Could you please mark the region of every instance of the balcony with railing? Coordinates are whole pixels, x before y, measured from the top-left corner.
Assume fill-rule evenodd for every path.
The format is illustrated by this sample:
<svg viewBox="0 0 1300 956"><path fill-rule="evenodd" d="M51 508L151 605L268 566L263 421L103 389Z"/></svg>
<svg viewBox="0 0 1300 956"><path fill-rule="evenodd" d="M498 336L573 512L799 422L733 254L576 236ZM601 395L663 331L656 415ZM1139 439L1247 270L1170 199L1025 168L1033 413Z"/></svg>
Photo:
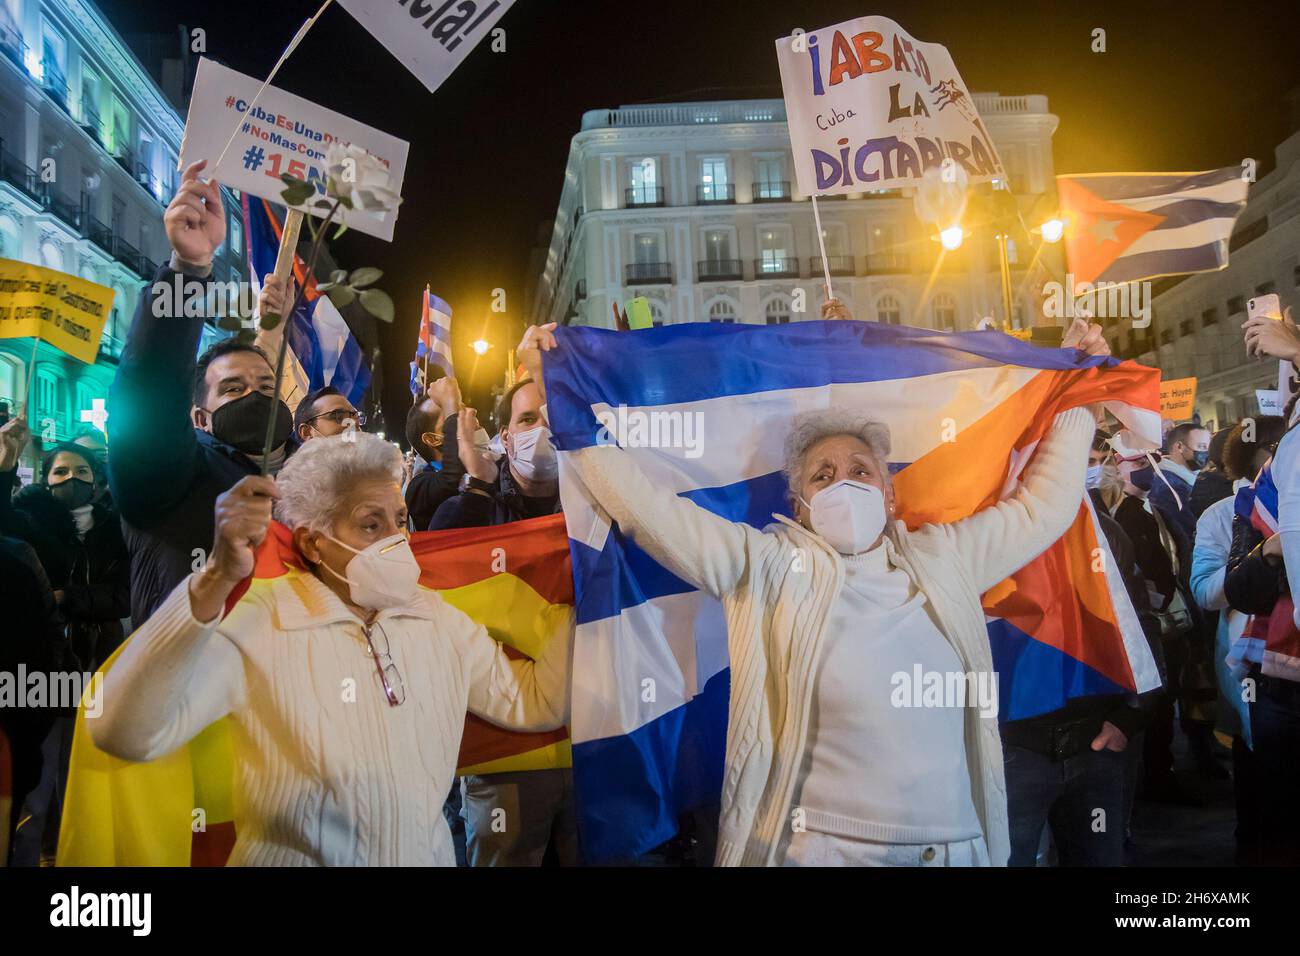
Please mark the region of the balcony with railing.
<svg viewBox="0 0 1300 956"><path fill-rule="evenodd" d="M880 253L869 253L866 257L866 275L900 274L908 272L910 267L908 256L904 253L894 252L884 252Z"/></svg>
<svg viewBox="0 0 1300 956"><path fill-rule="evenodd" d="M44 188L36 171L27 166L15 156L4 149L4 141L0 139L0 182L7 183L31 199L39 203L44 202Z"/></svg>
<svg viewBox="0 0 1300 956"><path fill-rule="evenodd" d="M625 268L625 280L627 285L655 284L672 283L671 264L666 262L642 262L628 264Z"/></svg>
<svg viewBox="0 0 1300 956"><path fill-rule="evenodd" d="M42 62L42 71L41 86L54 102L65 112L70 112L68 103L69 95L68 86L65 75L56 62L45 59Z"/></svg>
<svg viewBox="0 0 1300 956"><path fill-rule="evenodd" d="M735 185L730 183L712 183L696 185L696 203L700 205L723 204L733 204L735 200Z"/></svg>
<svg viewBox="0 0 1300 956"><path fill-rule="evenodd" d="M743 279L743 265L742 260L736 259L714 259L697 261L697 272L699 281L737 281Z"/></svg>
<svg viewBox="0 0 1300 956"><path fill-rule="evenodd" d="M795 257L765 256L754 260L754 270L756 278L797 278L800 274L799 258Z"/></svg>
<svg viewBox="0 0 1300 956"><path fill-rule="evenodd" d="M661 207L665 205L665 191L663 187L649 186L633 186L625 189L625 206L629 208L644 207Z"/></svg>
<svg viewBox="0 0 1300 956"><path fill-rule="evenodd" d="M11 61L15 66L25 70L25 59L28 48L22 38L20 30L10 17L7 6L0 9L0 54Z"/></svg>
<svg viewBox="0 0 1300 956"><path fill-rule="evenodd" d="M829 271L832 276L853 276L855 272L854 257L842 255L828 256L826 261L829 266ZM815 275L824 275L823 259L819 256L811 258L810 265L810 272Z"/></svg>
<svg viewBox="0 0 1300 956"><path fill-rule="evenodd" d="M752 199L754 203L789 201L791 198L790 181L768 181L766 182L755 182L752 186Z"/></svg>

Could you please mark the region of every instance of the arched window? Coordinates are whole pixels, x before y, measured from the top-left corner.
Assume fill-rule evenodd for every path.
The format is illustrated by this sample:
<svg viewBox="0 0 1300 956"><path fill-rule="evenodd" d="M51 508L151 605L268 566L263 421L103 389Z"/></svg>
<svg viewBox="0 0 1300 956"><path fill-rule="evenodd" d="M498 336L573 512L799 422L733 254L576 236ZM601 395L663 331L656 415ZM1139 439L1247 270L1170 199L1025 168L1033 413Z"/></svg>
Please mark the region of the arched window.
<svg viewBox="0 0 1300 956"><path fill-rule="evenodd" d="M44 267L58 271L64 271L64 266L63 255L60 249L53 242L47 241L41 244L40 251L41 263Z"/></svg>
<svg viewBox="0 0 1300 956"><path fill-rule="evenodd" d="M790 298L783 296L778 296L770 299L765 308L765 315L766 323L770 325L790 323L791 319L791 307Z"/></svg>
<svg viewBox="0 0 1300 956"><path fill-rule="evenodd" d="M734 303L728 299L719 298L713 301L710 306L708 312L710 322L732 323L736 322L736 311Z"/></svg>
<svg viewBox="0 0 1300 956"><path fill-rule="evenodd" d="M935 328L940 330L949 331L956 330L956 303L952 296L946 293L941 293L935 296L932 307Z"/></svg>
<svg viewBox="0 0 1300 956"><path fill-rule="evenodd" d="M18 226L12 218L3 216L0 220L0 258L22 259L22 252Z"/></svg>
<svg viewBox="0 0 1300 956"><path fill-rule="evenodd" d="M0 354L0 405L7 405L7 409L0 407L0 411L7 411L12 414L13 409L23 401L20 393L21 367L17 362L5 355Z"/></svg>
<svg viewBox="0 0 1300 956"><path fill-rule="evenodd" d="M39 368L35 376L35 403L37 414L35 431L41 436L42 441L57 440L57 436L65 432L64 407L60 378L53 372L45 368Z"/></svg>
<svg viewBox="0 0 1300 956"><path fill-rule="evenodd" d="M899 325L902 321L902 313L901 304L897 297L892 294L884 294L879 297L876 302L877 321L883 324Z"/></svg>

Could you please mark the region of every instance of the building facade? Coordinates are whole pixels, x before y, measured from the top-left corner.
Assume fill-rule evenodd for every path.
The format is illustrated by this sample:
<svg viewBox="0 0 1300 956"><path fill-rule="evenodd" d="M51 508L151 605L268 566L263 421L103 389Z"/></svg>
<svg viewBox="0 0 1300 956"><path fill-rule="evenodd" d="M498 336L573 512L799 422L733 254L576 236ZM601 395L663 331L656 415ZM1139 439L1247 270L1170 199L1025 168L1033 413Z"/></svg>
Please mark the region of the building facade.
<svg viewBox="0 0 1300 956"><path fill-rule="evenodd" d="M67 438L88 424L103 426L102 412L130 322L146 283L170 254L161 218L178 182L177 162L184 121L102 13L88 0L0 0L0 258L15 259L76 275L113 289L116 294L95 364L88 366L33 339L0 339L0 403L31 406L34 429L45 444ZM247 279L242 220L236 198L226 191L227 239L213 266L217 279L240 281ZM210 328L208 338L224 334Z"/></svg>
<svg viewBox="0 0 1300 956"><path fill-rule="evenodd" d="M1277 362L1246 357L1241 326L1246 318L1247 301L1252 297L1277 292L1283 305L1300 306L1300 132L1296 131L1275 149L1276 167L1249 187L1247 204L1230 239L1229 267L1219 271L1160 281L1154 285L1153 312L1149 328L1137 329L1127 322L1113 322L1108 330L1114 352L1160 368L1167 379L1197 378L1196 413L1211 428L1260 414L1256 390L1277 388Z"/></svg>
<svg viewBox="0 0 1300 956"><path fill-rule="evenodd" d="M655 324L706 321L776 323L815 317L824 298L823 262L810 201L798 193L783 100L748 100L629 106L587 112L571 144L559 204L535 290L529 297L529 321L613 327L612 307L640 294L648 298ZM834 295L847 303L857 318L942 329L974 329L986 316L1002 324L1003 310L997 247L991 230L973 230L957 252L943 252L932 227L916 220L912 198L895 189L818 200ZM1051 138L1058 124L1041 95L1005 97L992 92L974 97L1000 154L1022 216L1029 217L1043 196L1055 193ZM1013 287L1012 327L1023 328L1041 323L1043 279L1062 273L1060 249L1028 235L1009 244Z"/></svg>

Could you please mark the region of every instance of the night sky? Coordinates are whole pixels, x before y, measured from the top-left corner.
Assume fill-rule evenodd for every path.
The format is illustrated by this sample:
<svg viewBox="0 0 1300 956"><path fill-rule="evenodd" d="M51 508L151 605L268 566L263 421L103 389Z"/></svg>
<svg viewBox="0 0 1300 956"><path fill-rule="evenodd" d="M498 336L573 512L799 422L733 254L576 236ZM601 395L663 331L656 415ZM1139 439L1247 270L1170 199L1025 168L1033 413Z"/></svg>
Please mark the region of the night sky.
<svg viewBox="0 0 1300 956"><path fill-rule="evenodd" d="M335 2L278 75L276 85L411 142L402 206L392 245L351 232L333 246L343 266L376 265L387 273L380 284L398 303L398 321L382 331L389 430L398 432L410 399L406 384L425 283L452 304L462 382L477 358L465 346L480 334L498 345L512 344L523 324L524 290L537 279L527 268L539 225L556 211L569 144L584 111L634 102L781 96L773 41L799 27L812 30L863 14L888 15L919 39L946 44L971 91L1045 95L1061 123L1054 139L1057 173L1190 170L1237 164L1248 155L1272 169L1272 148L1287 132L1284 93L1300 83L1300 21L1296 3L1069 3L1034 5L986 2L876 2L820 0L798 3L661 0L649 4L588 0L518 0L499 25L507 29L507 53L493 54L485 40L433 95ZM97 0L121 34L170 32L179 24L206 29L209 55L242 72L263 77L317 0ZM502 372L500 348L486 358L473 396L481 400L487 377ZM509 294L506 317L489 313L490 291L498 286ZM1091 53L1091 31L1106 29L1107 53Z"/></svg>

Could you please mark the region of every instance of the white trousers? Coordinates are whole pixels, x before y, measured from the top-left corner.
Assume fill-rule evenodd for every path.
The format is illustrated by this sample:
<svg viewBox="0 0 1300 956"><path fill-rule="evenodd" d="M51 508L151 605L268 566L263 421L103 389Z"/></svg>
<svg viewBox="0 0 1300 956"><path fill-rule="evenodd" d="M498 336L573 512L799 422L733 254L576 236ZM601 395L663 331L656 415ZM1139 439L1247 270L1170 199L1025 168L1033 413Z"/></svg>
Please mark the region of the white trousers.
<svg viewBox="0 0 1300 956"><path fill-rule="evenodd" d="M782 865L790 867L905 866L954 867L979 867L992 865L983 836L955 843L903 844L877 843L806 830L793 833Z"/></svg>

